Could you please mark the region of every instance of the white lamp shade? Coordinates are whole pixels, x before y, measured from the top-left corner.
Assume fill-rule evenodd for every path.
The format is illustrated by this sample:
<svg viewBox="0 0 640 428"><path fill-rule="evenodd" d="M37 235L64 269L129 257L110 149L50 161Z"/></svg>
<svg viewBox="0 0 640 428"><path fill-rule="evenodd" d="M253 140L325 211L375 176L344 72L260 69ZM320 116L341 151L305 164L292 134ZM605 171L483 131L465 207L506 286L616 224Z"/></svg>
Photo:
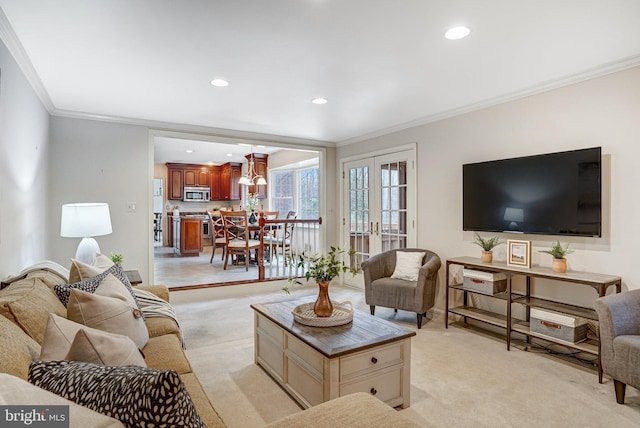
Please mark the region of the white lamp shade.
<svg viewBox="0 0 640 428"><path fill-rule="evenodd" d="M260 176L259 176L256 182L257 185L266 185L267 183L264 177Z"/></svg>
<svg viewBox="0 0 640 428"><path fill-rule="evenodd" d="M106 235L112 233L112 227L110 217L109 207L107 203L74 203L72 204L65 204L62 207L61 224L60 236L64 237L81 238Z"/></svg>

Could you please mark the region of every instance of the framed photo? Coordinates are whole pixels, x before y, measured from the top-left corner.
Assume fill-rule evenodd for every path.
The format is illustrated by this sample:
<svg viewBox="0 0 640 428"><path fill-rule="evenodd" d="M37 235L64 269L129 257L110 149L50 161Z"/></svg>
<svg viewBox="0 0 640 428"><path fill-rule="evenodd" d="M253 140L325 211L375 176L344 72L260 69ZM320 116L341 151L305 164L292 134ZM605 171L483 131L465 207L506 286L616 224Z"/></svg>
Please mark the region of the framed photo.
<svg viewBox="0 0 640 428"><path fill-rule="evenodd" d="M513 266L529 268L531 267L531 241L517 240L507 240L508 252L507 263L509 266Z"/></svg>

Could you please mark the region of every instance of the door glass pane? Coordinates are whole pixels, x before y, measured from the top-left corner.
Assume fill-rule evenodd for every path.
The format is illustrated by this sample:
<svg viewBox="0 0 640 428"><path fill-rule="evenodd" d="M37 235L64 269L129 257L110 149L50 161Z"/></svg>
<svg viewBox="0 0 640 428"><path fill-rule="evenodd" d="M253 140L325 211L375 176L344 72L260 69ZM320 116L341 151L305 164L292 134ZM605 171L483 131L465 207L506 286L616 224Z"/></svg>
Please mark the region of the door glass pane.
<svg viewBox="0 0 640 428"><path fill-rule="evenodd" d="M381 202L381 225L380 234L382 251L386 251L392 249L405 248L406 244L407 224L406 225L407 213L407 176L406 161L386 163L380 166L380 171L382 175L380 192Z"/></svg>
<svg viewBox="0 0 640 428"><path fill-rule="evenodd" d="M369 215L368 208L369 204L368 197L369 195L368 166L353 168L349 170L349 207L350 239L349 246L356 252L350 259L350 266L359 269L361 263L369 257Z"/></svg>

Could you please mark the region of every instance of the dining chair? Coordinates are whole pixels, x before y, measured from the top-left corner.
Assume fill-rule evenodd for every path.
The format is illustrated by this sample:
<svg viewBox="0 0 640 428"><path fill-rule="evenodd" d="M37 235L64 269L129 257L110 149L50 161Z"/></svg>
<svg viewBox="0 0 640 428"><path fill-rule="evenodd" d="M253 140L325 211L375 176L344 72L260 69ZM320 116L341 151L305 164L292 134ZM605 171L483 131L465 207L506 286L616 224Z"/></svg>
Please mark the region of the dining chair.
<svg viewBox="0 0 640 428"><path fill-rule="evenodd" d="M234 256L244 255L246 270L248 271L251 250L258 250L260 246L260 240L250 239L250 227L246 210L241 211L221 211L221 213L226 241L226 254L223 269L227 268L229 256Z"/></svg>
<svg viewBox="0 0 640 428"><path fill-rule="evenodd" d="M213 245L210 263L212 263L215 254L216 248L222 248L222 253L221 260L224 260L226 251L226 239L224 230L223 221L220 212L211 212L207 211L209 219L210 230L212 235L212 245Z"/></svg>
<svg viewBox="0 0 640 428"><path fill-rule="evenodd" d="M293 232L295 224L290 222L285 221L282 227L273 231L272 235L265 235L264 240L265 246L268 246L270 249L273 248L273 253L277 261L278 258L278 248L284 256L287 252L291 253L291 245L293 236ZM297 217L295 211L290 211L287 215L287 220L295 219Z"/></svg>

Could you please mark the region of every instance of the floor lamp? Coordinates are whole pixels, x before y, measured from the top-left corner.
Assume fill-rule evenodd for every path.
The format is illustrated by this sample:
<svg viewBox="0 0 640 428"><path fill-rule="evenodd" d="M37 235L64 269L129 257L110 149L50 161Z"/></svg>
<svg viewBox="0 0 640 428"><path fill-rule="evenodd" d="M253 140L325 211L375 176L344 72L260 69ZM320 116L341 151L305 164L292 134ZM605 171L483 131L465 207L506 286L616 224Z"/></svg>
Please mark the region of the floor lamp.
<svg viewBox="0 0 640 428"><path fill-rule="evenodd" d="M80 261L91 265L100 251L97 241L92 237L106 235L112 233L112 229L110 217L109 207L107 203L74 203L62 205L61 226L60 234L62 237L83 238L78 246L75 258Z"/></svg>

